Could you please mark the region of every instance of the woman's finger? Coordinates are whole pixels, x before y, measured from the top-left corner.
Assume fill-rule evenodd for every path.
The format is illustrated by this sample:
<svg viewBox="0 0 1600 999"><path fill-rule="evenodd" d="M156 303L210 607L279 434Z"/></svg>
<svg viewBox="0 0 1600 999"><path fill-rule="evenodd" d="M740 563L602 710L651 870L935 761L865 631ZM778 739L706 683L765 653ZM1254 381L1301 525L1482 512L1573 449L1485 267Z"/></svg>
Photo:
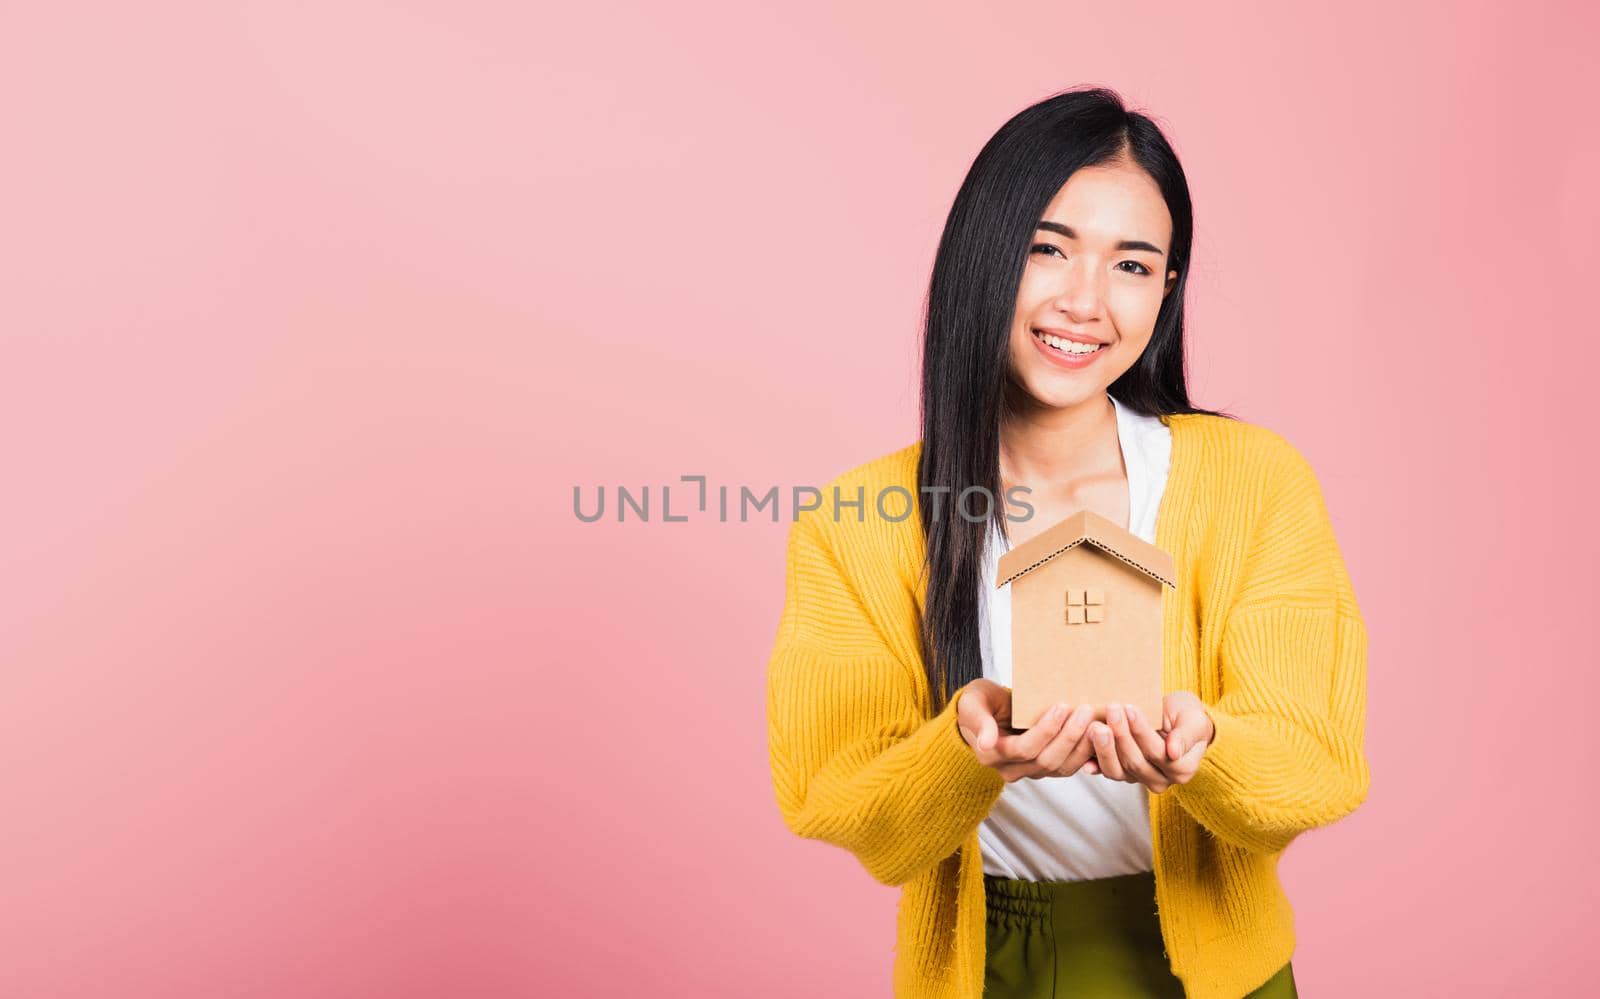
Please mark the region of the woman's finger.
<svg viewBox="0 0 1600 999"><path fill-rule="evenodd" d="M992 716L984 716L974 721L960 721L961 735L973 750L979 761L988 766L998 762L994 749L999 736L999 729Z"/></svg>
<svg viewBox="0 0 1600 999"><path fill-rule="evenodd" d="M1087 767L1093 768L1088 772L1093 773L1098 772L1098 768L1094 766L1094 747L1088 735L1086 723L1084 730L1076 742L1072 751L1067 758L1056 770L1056 776L1070 776Z"/></svg>
<svg viewBox="0 0 1600 999"><path fill-rule="evenodd" d="M1092 753L1092 746L1083 737L1095 714L1091 705L1082 704L1072 711L1062 728L1037 758L1038 776L1067 776L1077 771Z"/></svg>
<svg viewBox="0 0 1600 999"><path fill-rule="evenodd" d="M981 762L989 765L992 761L990 753L999 736L999 717L997 712L1004 710L1009 698L1009 691L991 681L979 679L963 691L957 701L957 717L963 739L973 748Z"/></svg>
<svg viewBox="0 0 1600 999"><path fill-rule="evenodd" d="M1197 703L1178 712L1175 723L1166 740L1166 759L1176 760L1184 756L1198 743L1207 740L1212 730L1212 723L1201 706Z"/></svg>
<svg viewBox="0 0 1600 999"><path fill-rule="evenodd" d="M1008 783L1035 776L1037 768L1035 764L1030 762L997 763L994 767Z"/></svg>
<svg viewBox="0 0 1600 999"><path fill-rule="evenodd" d="M1167 741L1164 735L1153 728L1144 713L1135 706L1129 704L1126 708L1130 733L1150 767L1164 778L1168 785L1175 782L1172 769L1174 762L1167 758Z"/></svg>
<svg viewBox="0 0 1600 999"><path fill-rule="evenodd" d="M1038 764L1043 771L1039 776L1072 776L1094 757L1094 745L1087 734L1094 717L1094 709L1088 704L1078 704L1078 708L1061 728L1061 732L1038 757Z"/></svg>
<svg viewBox="0 0 1600 999"><path fill-rule="evenodd" d="M1100 771L1107 777L1114 780L1123 781L1127 779L1114 747L1111 729L1104 722L1096 721L1090 725L1090 734Z"/></svg>
<svg viewBox="0 0 1600 999"><path fill-rule="evenodd" d="M1205 752L1209 744L1204 741L1199 741L1193 746L1181 757L1175 761L1170 761L1167 765L1166 771L1173 782L1178 784L1187 783L1196 773Z"/></svg>
<svg viewBox="0 0 1600 999"><path fill-rule="evenodd" d="M1044 714L1034 726L1019 735L1000 735L994 747L994 753L1001 762L1032 762L1057 734L1067 718L1066 705L1058 704Z"/></svg>
<svg viewBox="0 0 1600 999"><path fill-rule="evenodd" d="M1107 719L1113 733L1115 747L1124 772L1153 792L1158 793L1165 790L1169 783L1164 775L1149 762L1133 736L1125 707L1119 704L1112 704L1107 707Z"/></svg>
<svg viewBox="0 0 1600 999"><path fill-rule="evenodd" d="M1126 706L1129 729L1142 754L1153 764L1157 764L1165 759L1165 740L1150 724L1147 718L1135 705Z"/></svg>

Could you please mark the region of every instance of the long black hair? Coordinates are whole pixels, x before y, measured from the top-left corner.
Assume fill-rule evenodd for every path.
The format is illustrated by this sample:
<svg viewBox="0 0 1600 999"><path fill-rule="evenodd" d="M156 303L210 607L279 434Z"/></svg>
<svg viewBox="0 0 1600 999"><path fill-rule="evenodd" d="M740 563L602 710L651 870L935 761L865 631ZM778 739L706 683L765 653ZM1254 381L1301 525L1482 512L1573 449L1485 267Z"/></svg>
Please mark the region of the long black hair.
<svg viewBox="0 0 1600 999"><path fill-rule="evenodd" d="M1003 529L1004 503L1000 492L999 439L1009 373L1009 340L1019 284L1038 221L1059 190L1077 170L1126 156L1151 176L1163 194L1173 224L1167 269L1178 271L1175 284L1162 301L1150 341L1136 363L1108 388L1127 407L1145 415L1214 412L1190 406L1186 384L1183 333L1183 307L1193 234L1193 215L1186 179L1176 155L1158 127L1147 116L1127 109L1117 93L1100 87L1062 91L1014 115L981 149L954 199L936 254L925 308L921 398L922 447L918 472L922 527L926 538L927 601L921 627L924 659L935 713L947 705L949 694L983 674L977 622L983 546L991 521ZM990 519L973 522L957 512L957 500L976 486L987 490Z"/></svg>

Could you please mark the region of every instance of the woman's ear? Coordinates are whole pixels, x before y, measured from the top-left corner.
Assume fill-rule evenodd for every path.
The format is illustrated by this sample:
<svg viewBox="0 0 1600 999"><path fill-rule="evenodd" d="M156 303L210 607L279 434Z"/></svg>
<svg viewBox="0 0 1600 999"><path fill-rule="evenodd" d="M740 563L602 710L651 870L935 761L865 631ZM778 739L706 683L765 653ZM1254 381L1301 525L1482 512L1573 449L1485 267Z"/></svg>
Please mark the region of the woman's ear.
<svg viewBox="0 0 1600 999"><path fill-rule="evenodd" d="M1170 292L1175 285L1178 272L1172 269L1168 274L1165 287L1163 293L1163 298Z"/></svg>

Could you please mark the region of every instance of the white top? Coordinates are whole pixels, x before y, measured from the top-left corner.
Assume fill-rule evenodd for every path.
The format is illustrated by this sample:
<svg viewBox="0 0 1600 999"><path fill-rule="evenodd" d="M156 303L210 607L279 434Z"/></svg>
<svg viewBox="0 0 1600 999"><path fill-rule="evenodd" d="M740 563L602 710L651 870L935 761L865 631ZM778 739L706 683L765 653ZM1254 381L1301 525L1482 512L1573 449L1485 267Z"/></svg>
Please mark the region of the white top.
<svg viewBox="0 0 1600 999"><path fill-rule="evenodd" d="M985 874L1034 881L1074 881L1151 871L1153 867L1148 795L1144 786L1080 772L1072 776L1018 780L1005 785L999 800L978 828ZM1156 419L1129 410L1112 396L1120 445L1129 483L1129 531L1153 545L1157 515L1170 467L1171 437L1169 428ZM980 588L980 639L985 677L1011 687L1011 584L994 588L1000 554L1011 547L992 524L984 558L987 584Z"/></svg>

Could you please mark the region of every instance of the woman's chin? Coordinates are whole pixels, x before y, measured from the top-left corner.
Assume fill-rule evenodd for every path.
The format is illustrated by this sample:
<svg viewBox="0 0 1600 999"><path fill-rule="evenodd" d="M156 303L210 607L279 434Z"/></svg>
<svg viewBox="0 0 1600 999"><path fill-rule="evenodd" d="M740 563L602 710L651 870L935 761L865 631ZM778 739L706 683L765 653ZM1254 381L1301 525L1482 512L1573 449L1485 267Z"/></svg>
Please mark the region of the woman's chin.
<svg viewBox="0 0 1600 999"><path fill-rule="evenodd" d="M1099 384L1098 379L1057 374L1053 372L1034 377L1027 382L1028 393L1039 407L1053 409L1067 409L1097 398L1105 393L1106 387Z"/></svg>

